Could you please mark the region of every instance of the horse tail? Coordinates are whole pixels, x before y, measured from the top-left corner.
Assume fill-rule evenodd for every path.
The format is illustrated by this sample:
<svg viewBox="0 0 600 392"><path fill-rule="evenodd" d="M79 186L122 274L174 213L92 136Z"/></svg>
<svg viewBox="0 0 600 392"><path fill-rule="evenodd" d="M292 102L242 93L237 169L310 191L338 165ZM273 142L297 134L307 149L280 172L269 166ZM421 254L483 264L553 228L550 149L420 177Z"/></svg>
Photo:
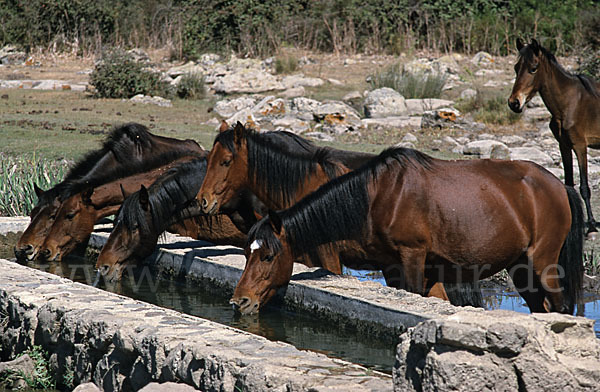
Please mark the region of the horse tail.
<svg viewBox="0 0 600 392"><path fill-rule="evenodd" d="M572 218L571 228L563 244L559 257L558 264L564 272L563 276L561 279L565 301L569 313L572 314L581 294L583 277L583 245L585 225L584 217L584 213L581 200L576 190L570 186L565 186L567 192Z"/></svg>
<svg viewBox="0 0 600 392"><path fill-rule="evenodd" d="M457 306L470 306L483 308L483 300L481 290L478 282L448 283L444 282L444 287L450 303Z"/></svg>

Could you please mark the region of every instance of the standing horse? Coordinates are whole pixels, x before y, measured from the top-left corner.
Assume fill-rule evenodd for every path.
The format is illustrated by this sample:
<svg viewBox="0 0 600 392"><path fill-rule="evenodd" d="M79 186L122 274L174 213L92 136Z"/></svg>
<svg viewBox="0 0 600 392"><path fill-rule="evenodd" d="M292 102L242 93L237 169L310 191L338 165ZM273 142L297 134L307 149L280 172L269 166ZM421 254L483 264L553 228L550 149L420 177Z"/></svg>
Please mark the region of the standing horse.
<svg viewBox="0 0 600 392"><path fill-rule="evenodd" d="M580 192L587 210L588 233L597 231L591 205L591 194L588 182L587 147L600 148L600 92L595 82L582 75L573 75L560 66L554 55L544 48L534 38L529 45L524 45L519 38L516 45L519 52L518 62L515 66L516 78L508 103L511 110L520 114L526 104L538 92L552 116L550 128L559 145L564 169L566 186L574 186L572 155L573 150L578 160L580 179Z"/></svg>
<svg viewBox="0 0 600 392"><path fill-rule="evenodd" d="M583 266L582 248L584 219L580 200L573 188L567 188L549 172L532 162L483 160L465 161L450 161L438 160L413 150L400 148L386 150L363 167L331 181L287 210L272 212L254 226L248 235L246 266L231 301L243 313L254 313L291 279L293 260L315 247L327 244L342 252L347 250L347 242L354 243L349 250L353 253L361 253L354 264L349 259L349 267L358 268L365 267L364 260L368 260L368 267L382 270L386 280L402 279L409 290L425 296L436 282L474 281L490 276L503 269L508 270L517 288L532 312L554 311L572 313L581 289Z"/></svg>
<svg viewBox="0 0 600 392"><path fill-rule="evenodd" d="M105 280L110 281L119 280L127 262L143 260L154 251L160 235L168 227L189 216L200 214L200 210L195 208L195 199L206 172L206 158L201 158L175 167L159 178L147 189L144 186L125 200L116 218L113 230L98 257L96 267ZM235 208L220 216L197 216L193 218L195 225L191 228L197 231L193 238L206 240L218 244L230 244L242 247L246 241L245 234L256 221L254 210L260 207L250 195L242 195ZM258 212L262 215L266 213L261 208ZM189 218L183 222L190 222Z"/></svg>
<svg viewBox="0 0 600 392"><path fill-rule="evenodd" d="M206 176L198 195L201 206L206 213L214 213L239 192L245 189L249 190L254 194L268 207L274 209L287 208L322 185L334 178L364 164L375 156L371 154L345 151L328 148L320 148L294 134L277 132L259 133L245 129L239 122L233 129L225 130L218 135L208 156L208 168ZM339 275L343 269L339 258L356 258L348 252L340 254L327 248L313 250L297 261L312 267L319 266ZM453 290L445 290L441 284L429 293L444 299L449 299L447 293L451 295L451 302L458 305L469 304L480 307L481 301L480 291L469 283L460 285L451 285ZM386 279L389 286L393 284ZM302 148L294 148L300 144Z"/></svg>
<svg viewBox="0 0 600 392"><path fill-rule="evenodd" d="M74 183L68 193L73 195L61 201L59 210L40 251L40 257L52 261L60 260L72 252L77 246L87 243L97 221L102 218L116 213L126 197L138 190L141 185L148 186L172 167L206 154L207 153L191 155L186 151L176 151L161 154L139 163L122 167L116 167L91 181Z"/></svg>
<svg viewBox="0 0 600 392"><path fill-rule="evenodd" d="M129 123L114 129L103 144L101 149L89 153L70 170L63 181L45 192L34 183L34 190L39 200L30 213L30 223L14 247L15 255L19 260L32 260L37 256L55 218L60 205L59 195L63 199L71 195L66 194L68 186L74 182L81 182L92 181L97 176L101 176L107 171L116 167L143 161L153 155L175 150L184 150L199 153L204 150L193 140L180 140L153 135L142 125L134 123Z"/></svg>

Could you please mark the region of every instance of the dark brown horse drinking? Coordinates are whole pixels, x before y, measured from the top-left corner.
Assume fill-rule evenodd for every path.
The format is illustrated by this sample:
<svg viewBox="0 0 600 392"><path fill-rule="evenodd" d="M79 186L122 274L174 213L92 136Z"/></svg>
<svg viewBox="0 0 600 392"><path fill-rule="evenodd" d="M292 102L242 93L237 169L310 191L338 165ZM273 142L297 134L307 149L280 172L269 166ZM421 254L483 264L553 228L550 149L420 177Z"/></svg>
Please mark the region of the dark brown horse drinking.
<svg viewBox="0 0 600 392"><path fill-rule="evenodd" d="M246 266L231 301L243 313L254 313L291 279L293 260L318 246L329 244L341 252L348 251L358 255L355 265L347 258L348 265L354 268L380 269L388 281L401 278L410 291L426 295L436 282L471 281L488 277L503 269L508 269L517 288L532 312L554 311L572 313L581 289L582 274L583 212L579 197L572 187L566 187L552 174L532 162L483 160L465 161L447 161L434 159L411 149L388 149L364 166L329 182L287 210L271 213L254 226L248 235ZM346 248L348 242L360 245Z"/></svg>
<svg viewBox="0 0 600 392"><path fill-rule="evenodd" d="M517 40L517 48L519 52L518 62L515 66L516 78L508 104L513 111L520 113L526 104L538 92L552 115L550 128L559 145L564 169L566 186L574 186L572 155L573 150L578 160L580 179L580 192L586 206L588 222L588 233L597 231L591 207L591 194L588 182L587 147L600 148L600 91L597 84L583 75L572 74L562 68L553 55L534 39L528 46Z"/></svg>
<svg viewBox="0 0 600 392"><path fill-rule="evenodd" d="M55 218L61 203L59 197L63 199L68 198L67 189L75 182L82 182L91 181L97 176L101 176L107 171L119 166L132 164L143 161L153 155L175 150L186 150L192 152L202 152L202 148L194 140L181 140L163 137L151 134L142 124L129 123L114 129L103 144L101 149L89 153L69 171L63 182L46 191L42 190L34 184L34 188L39 201L30 213L31 221L14 248L16 257L21 260L27 259L32 260L37 256Z"/></svg>
<svg viewBox="0 0 600 392"><path fill-rule="evenodd" d="M127 264L141 261L154 251L159 237L167 227L181 224L181 219L200 214L199 208L194 208L196 196L206 173L206 159L200 158L174 167L158 179L147 189L143 187L125 200L117 216L114 227L97 260L96 268L106 281L118 280ZM218 244L230 244L242 247L246 241L245 234L256 221L254 209L258 208L250 195L242 195L234 208L218 216L197 216L191 219L186 219L183 224L189 226L189 221L195 224L186 230L189 236L190 229L195 230L193 238L206 240ZM264 210L257 211L264 215Z"/></svg>
<svg viewBox="0 0 600 392"><path fill-rule="evenodd" d="M95 223L102 218L116 213L126 197L139 189L141 185L149 186L160 176L174 166L187 162L205 154L190 155L188 151L175 151L161 154L139 163L114 168L90 181L75 183L67 194L73 194L61 202L61 206L56 213L56 217L40 251L40 257L52 261L58 261L65 257L80 245L86 244L94 228Z"/></svg>
<svg viewBox="0 0 600 392"><path fill-rule="evenodd" d="M329 148L320 148L309 141L291 133L281 132L259 133L245 129L239 122L233 129L223 130L217 137L208 158L208 170L198 197L204 211L208 213L214 213L241 191L248 190L254 194L268 207L274 209L287 208L332 179L364 164L375 156L371 154L346 151ZM340 253L327 247L313 249L297 261L312 267L318 266L337 274L341 273L344 259L356 259L357 255L347 251ZM428 293L449 300L454 304L480 306L481 300L480 291L471 283L456 285L450 284L452 290L446 290L441 283ZM386 279L388 284L403 288L399 282L394 283Z"/></svg>

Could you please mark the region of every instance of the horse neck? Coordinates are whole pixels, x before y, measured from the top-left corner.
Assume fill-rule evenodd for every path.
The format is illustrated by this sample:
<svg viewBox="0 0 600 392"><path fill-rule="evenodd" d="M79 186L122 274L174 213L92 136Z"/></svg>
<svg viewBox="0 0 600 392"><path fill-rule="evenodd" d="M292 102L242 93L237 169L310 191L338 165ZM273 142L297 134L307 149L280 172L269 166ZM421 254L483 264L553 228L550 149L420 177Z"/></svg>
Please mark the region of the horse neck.
<svg viewBox="0 0 600 392"><path fill-rule="evenodd" d="M561 118L564 111L572 101L571 94L565 94L565 89L569 89L576 88L578 81L573 80L573 77L566 72L563 68L553 62L549 59L546 59L545 64L547 68L547 76L545 81L540 88L539 93L547 108L554 117Z"/></svg>

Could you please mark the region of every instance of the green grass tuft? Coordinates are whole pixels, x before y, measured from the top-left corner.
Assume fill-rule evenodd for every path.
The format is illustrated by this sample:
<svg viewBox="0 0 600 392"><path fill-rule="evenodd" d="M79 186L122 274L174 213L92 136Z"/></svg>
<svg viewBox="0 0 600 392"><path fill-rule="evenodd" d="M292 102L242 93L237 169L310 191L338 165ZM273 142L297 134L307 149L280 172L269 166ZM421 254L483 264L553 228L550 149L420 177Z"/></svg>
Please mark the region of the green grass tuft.
<svg viewBox="0 0 600 392"><path fill-rule="evenodd" d="M429 73L412 73L405 71L402 64L394 64L375 74L369 76L369 82L372 89L387 87L394 89L407 99L440 98L446 81L446 76Z"/></svg>

